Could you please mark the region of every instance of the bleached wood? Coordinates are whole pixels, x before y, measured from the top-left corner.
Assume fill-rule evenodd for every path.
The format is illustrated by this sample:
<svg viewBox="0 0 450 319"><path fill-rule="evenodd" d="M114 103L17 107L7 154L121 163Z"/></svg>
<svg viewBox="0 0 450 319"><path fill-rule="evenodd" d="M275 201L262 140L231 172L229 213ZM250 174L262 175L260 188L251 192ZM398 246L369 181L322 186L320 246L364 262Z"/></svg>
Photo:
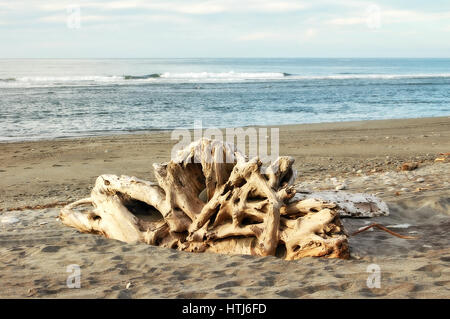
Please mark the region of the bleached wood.
<svg viewBox="0 0 450 319"><path fill-rule="evenodd" d="M337 210L341 217L358 217L365 218L370 217L389 216L389 209L386 203L374 195L362 193L350 193L342 191L322 191L320 192L298 192L292 200L292 203L288 206L295 205L299 205L296 203L305 203L306 200L311 200L318 201L324 204L327 203L336 206Z"/></svg>
<svg viewBox="0 0 450 319"><path fill-rule="evenodd" d="M126 242L140 242L192 252L212 252L228 254L247 254L263 256L274 255L286 259L296 259L308 256L317 256L347 258L349 254L346 234L339 219L339 206L324 200L312 198L299 199L293 186L296 176L293 166L294 158L282 156L266 168L257 157L249 160L232 145L215 140L201 139L180 151L177 157L167 163L153 164L157 184L128 176L102 175L98 177L90 197L68 205L61 210L60 217L63 223L85 232L96 233ZM86 205L91 205L91 209L76 209Z"/></svg>

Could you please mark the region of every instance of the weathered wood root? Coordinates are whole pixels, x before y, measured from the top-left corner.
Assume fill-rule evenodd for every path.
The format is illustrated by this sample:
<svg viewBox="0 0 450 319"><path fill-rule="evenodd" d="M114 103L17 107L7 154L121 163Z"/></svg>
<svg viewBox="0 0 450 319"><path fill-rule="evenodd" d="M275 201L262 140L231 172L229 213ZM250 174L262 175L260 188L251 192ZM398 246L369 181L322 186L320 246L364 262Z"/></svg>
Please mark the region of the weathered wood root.
<svg viewBox="0 0 450 319"><path fill-rule="evenodd" d="M349 193L342 191L322 191L316 192L298 191L292 201L297 202L312 198L314 199L336 204L340 217L365 218L371 217L388 216L389 214L389 209L386 203L375 196L370 194L360 193Z"/></svg>
<svg viewBox="0 0 450 319"><path fill-rule="evenodd" d="M292 167L294 160L290 157L282 157L264 169L258 157L247 161L241 153L232 145L209 139L201 139L180 152L179 156L167 163L154 165L155 174L158 184L127 176L103 175L98 177L90 197L65 206L59 215L62 222L83 232L95 233L126 242L140 242L192 252L212 252L228 254L246 254L264 256L274 255L289 260L310 256L349 258L347 237L339 218L338 208L335 204L312 198L301 200L293 200L296 192L292 185L296 177L296 172ZM76 209L83 205L91 205L92 209Z"/></svg>
<svg viewBox="0 0 450 319"><path fill-rule="evenodd" d="M399 234L389 229L382 225L375 223L374 223L362 228L355 232L350 235L353 236L368 230L372 228L377 228L386 232L390 234L399 238L406 239L417 239L417 237L404 235Z"/></svg>

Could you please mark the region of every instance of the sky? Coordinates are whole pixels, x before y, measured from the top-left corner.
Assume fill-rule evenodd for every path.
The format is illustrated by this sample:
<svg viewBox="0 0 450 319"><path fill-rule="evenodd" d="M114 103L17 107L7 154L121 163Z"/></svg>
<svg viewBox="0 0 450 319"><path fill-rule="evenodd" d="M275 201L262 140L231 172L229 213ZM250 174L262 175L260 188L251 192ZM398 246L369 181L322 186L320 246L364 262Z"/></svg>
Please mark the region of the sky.
<svg viewBox="0 0 450 319"><path fill-rule="evenodd" d="M383 1L332 0L303 1L299 0L114 0L110 1L96 0L91 1L83 0L0 0L0 58L142 58L223 57L450 57L450 1L397 0Z"/></svg>

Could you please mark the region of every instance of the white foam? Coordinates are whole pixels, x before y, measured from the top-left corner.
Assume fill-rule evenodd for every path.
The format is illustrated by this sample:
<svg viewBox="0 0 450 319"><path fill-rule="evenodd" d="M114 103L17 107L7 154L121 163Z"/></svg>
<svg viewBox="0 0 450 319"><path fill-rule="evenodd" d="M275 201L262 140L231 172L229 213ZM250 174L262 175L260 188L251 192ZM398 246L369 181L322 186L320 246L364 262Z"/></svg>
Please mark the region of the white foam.
<svg viewBox="0 0 450 319"><path fill-rule="evenodd" d="M85 81L108 82L112 82L120 80L124 80L122 76L99 76L94 75L90 76L48 76L26 77L20 77L15 80L18 82L75 82Z"/></svg>
<svg viewBox="0 0 450 319"><path fill-rule="evenodd" d="M316 80L325 79L334 79L338 80L353 79L410 79L433 78L450 78L450 73L441 73L439 74L348 74L326 75L321 76L317 75L306 76L298 75L290 76L289 79L318 79Z"/></svg>
<svg viewBox="0 0 450 319"><path fill-rule="evenodd" d="M217 73L211 72L198 72L176 73L165 72L161 74L161 78L182 79L262 79L280 79L293 80L291 79L306 80L319 80L334 79L338 80L353 79L392 79L437 78L450 78L450 73L428 74L420 73L422 74L342 74L320 75L287 75L286 73L278 72L238 72L230 71L228 72L221 72Z"/></svg>
<svg viewBox="0 0 450 319"><path fill-rule="evenodd" d="M398 224L385 226L388 228L394 228L405 229L410 227L411 225L406 223L404 224Z"/></svg>
<svg viewBox="0 0 450 319"><path fill-rule="evenodd" d="M174 73L166 72L161 74L161 78L178 79L231 79L229 80L236 79L280 79L285 77L285 74L278 72L252 72L254 73L246 72L238 72L231 71L227 72L221 72L217 73L211 72L196 72L178 73Z"/></svg>
<svg viewBox="0 0 450 319"><path fill-rule="evenodd" d="M27 88L38 87L53 87L70 85L71 86L76 86L90 84L112 84L117 83L124 82L123 76L109 76L89 75L84 76L27 76L15 78L12 81L11 78L6 81L0 81L0 87L8 88L9 87L23 87Z"/></svg>
<svg viewBox="0 0 450 319"><path fill-rule="evenodd" d="M125 79L124 75L88 75L66 76L39 76L7 77L0 81L0 87L48 87L66 85L74 86L91 85L109 85L111 84L124 85L160 82L189 83L216 83L239 82L265 80L285 81L300 80L349 80L353 79L382 80L409 79L444 78L450 78L450 73L428 74L342 74L320 75L295 75L279 72L239 72L230 71L226 72L190 72L180 73L164 72L158 77L145 77L147 76Z"/></svg>

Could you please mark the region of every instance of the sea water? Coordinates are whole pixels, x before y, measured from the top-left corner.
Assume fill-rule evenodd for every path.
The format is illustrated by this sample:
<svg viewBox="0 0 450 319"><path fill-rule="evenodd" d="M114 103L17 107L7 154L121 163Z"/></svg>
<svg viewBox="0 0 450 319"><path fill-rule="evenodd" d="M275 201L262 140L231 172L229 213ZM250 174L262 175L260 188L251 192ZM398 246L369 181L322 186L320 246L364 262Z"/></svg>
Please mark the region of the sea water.
<svg viewBox="0 0 450 319"><path fill-rule="evenodd" d="M253 125L273 125L343 121L444 116L450 115L450 59L316 59L312 58L290 59L198 59L0 59L0 141L7 141L100 135L106 135L145 130L159 130L179 128L193 128L195 120L202 120L202 127L239 127Z"/></svg>

